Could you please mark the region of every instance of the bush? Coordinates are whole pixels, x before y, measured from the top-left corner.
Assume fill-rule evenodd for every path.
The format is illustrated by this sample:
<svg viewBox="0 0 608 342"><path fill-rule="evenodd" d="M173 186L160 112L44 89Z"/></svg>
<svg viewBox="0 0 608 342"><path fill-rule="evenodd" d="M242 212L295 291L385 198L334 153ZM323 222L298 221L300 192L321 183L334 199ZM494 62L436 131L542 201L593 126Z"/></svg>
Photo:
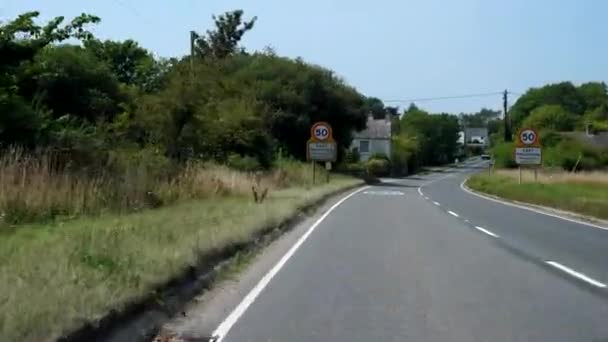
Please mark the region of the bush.
<svg viewBox="0 0 608 342"><path fill-rule="evenodd" d="M584 170L591 170L603 167L602 153L590 146L582 144L572 139L564 139L553 147L545 148L543 151L543 165L549 167L560 167L568 171L574 170L575 165L577 171Z"/></svg>
<svg viewBox="0 0 608 342"><path fill-rule="evenodd" d="M377 177L389 175L390 171L390 164L388 160L382 159L369 159L366 165L368 175L369 174Z"/></svg>
<svg viewBox="0 0 608 342"><path fill-rule="evenodd" d="M494 146L491 151L494 158L495 164L497 167L506 168L510 168L517 167L514 158L514 143L509 143L503 142Z"/></svg>
<svg viewBox="0 0 608 342"><path fill-rule="evenodd" d="M227 161L227 165L231 168L241 171L248 172L256 171L261 169L261 165L256 158L249 156L242 156L238 154L229 154Z"/></svg>
<svg viewBox="0 0 608 342"><path fill-rule="evenodd" d="M388 162L390 162L390 160L386 154L382 153L375 153L371 155L368 160L385 160Z"/></svg>

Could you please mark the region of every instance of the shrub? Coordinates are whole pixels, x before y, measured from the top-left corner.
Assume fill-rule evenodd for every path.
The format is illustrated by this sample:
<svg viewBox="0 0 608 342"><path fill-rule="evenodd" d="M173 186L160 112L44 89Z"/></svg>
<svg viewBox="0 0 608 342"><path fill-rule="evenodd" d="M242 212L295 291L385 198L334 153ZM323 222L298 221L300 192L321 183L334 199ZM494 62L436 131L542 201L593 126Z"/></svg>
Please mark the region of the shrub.
<svg viewBox="0 0 608 342"><path fill-rule="evenodd" d="M375 153L371 155L368 160L385 160L388 162L390 162L390 160L386 154L382 153Z"/></svg>
<svg viewBox="0 0 608 342"><path fill-rule="evenodd" d="M390 164L388 160L382 159L369 159L366 165L368 175L369 174L377 177L384 176L388 175L390 172Z"/></svg>
<svg viewBox="0 0 608 342"><path fill-rule="evenodd" d="M242 156L238 154L229 154L227 161L227 165L231 168L241 171L248 172L256 171L261 169L261 165L256 158L249 156Z"/></svg>
<svg viewBox="0 0 608 342"><path fill-rule="evenodd" d="M496 167L509 168L517 167L514 158L514 143L509 143L503 142L494 146L491 151L493 155Z"/></svg>

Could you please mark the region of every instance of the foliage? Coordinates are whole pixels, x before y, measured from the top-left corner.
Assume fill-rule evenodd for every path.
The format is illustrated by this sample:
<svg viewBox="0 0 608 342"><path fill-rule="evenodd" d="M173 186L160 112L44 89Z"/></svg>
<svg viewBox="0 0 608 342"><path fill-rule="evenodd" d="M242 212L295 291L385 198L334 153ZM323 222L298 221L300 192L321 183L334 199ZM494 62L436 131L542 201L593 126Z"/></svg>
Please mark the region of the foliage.
<svg viewBox="0 0 608 342"><path fill-rule="evenodd" d="M502 142L493 146L491 150L492 156L494 160L496 167L507 168L511 168L517 166L514 159L514 152L515 144L507 142Z"/></svg>
<svg viewBox="0 0 608 342"><path fill-rule="evenodd" d="M385 176L389 175L391 170L390 163L387 159L371 159L367 161L366 166L367 174L378 177Z"/></svg>
<svg viewBox="0 0 608 342"><path fill-rule="evenodd" d="M444 113L440 114L430 114L414 106L410 106L410 108L405 112L400 121L400 134L414 138L417 143L418 149L416 158L417 166L424 165L436 165L445 164L453 161L458 149L457 142L459 135L460 127L457 116Z"/></svg>
<svg viewBox="0 0 608 342"><path fill-rule="evenodd" d="M578 117L598 107L608 103L608 95L605 83L589 82L577 87L569 82L563 82L561 83L551 84L538 88L532 88L519 98L510 110L511 119L514 128L520 128L526 118L537 108L546 105L558 105L566 111Z"/></svg>
<svg viewBox="0 0 608 342"><path fill-rule="evenodd" d="M572 114L559 105L543 105L533 110L529 116L523 121L523 126L538 129L548 129L556 131L570 131L574 129L576 125L577 117Z"/></svg>
<svg viewBox="0 0 608 342"><path fill-rule="evenodd" d="M244 12L241 9L236 11L228 12L217 17L213 16L216 29L207 31L207 36L201 36L197 34L195 38L195 53L203 57L210 58L216 58L220 59L225 58L237 52L238 44L246 32L252 29L257 19L256 17L249 21L243 21L243 16Z"/></svg>
<svg viewBox="0 0 608 342"><path fill-rule="evenodd" d="M392 148L391 152L392 174L399 176L407 175L415 169L415 156L418 150L418 145L415 139L407 136L404 134L400 134L392 137Z"/></svg>

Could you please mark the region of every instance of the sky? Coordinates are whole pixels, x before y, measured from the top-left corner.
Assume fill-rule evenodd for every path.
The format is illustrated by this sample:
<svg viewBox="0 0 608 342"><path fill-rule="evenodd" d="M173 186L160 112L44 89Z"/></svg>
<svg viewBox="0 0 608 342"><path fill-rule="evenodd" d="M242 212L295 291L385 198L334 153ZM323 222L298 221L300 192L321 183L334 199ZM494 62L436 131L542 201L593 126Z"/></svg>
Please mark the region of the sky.
<svg viewBox="0 0 608 342"><path fill-rule="evenodd" d="M27 11L39 10L43 21L61 15L71 18L83 12L102 17L102 22L92 30L98 38L121 40L131 38L161 57L181 56L189 52L189 30L203 32L213 27L212 15L235 9L244 9L246 18L257 16L258 20L253 30L247 33L241 44L251 51L271 47L280 55L301 58L331 69L364 94L380 98L390 105L408 106L410 99L442 97L499 92L505 89L517 93L551 82L570 81L577 83L589 81L608 81L608 26L604 20L608 9L608 1L600 0L374 0L313 0L299 1L277 0L85 0L0 0L0 22ZM421 101L416 104L432 112L476 112L482 107L501 109L502 95L435 101Z"/></svg>

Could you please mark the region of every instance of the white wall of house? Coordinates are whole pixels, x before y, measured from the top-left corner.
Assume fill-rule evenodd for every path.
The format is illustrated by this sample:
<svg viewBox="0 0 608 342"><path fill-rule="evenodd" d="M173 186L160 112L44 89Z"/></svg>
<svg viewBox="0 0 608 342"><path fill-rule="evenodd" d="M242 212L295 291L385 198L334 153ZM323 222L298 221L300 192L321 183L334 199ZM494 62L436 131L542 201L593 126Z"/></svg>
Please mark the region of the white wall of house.
<svg viewBox="0 0 608 342"><path fill-rule="evenodd" d="M371 155L379 153L383 154L390 158L391 154L391 145L390 140L386 139L363 139L355 138L351 146L351 150L354 149L358 149L360 156L360 161L367 161Z"/></svg>

